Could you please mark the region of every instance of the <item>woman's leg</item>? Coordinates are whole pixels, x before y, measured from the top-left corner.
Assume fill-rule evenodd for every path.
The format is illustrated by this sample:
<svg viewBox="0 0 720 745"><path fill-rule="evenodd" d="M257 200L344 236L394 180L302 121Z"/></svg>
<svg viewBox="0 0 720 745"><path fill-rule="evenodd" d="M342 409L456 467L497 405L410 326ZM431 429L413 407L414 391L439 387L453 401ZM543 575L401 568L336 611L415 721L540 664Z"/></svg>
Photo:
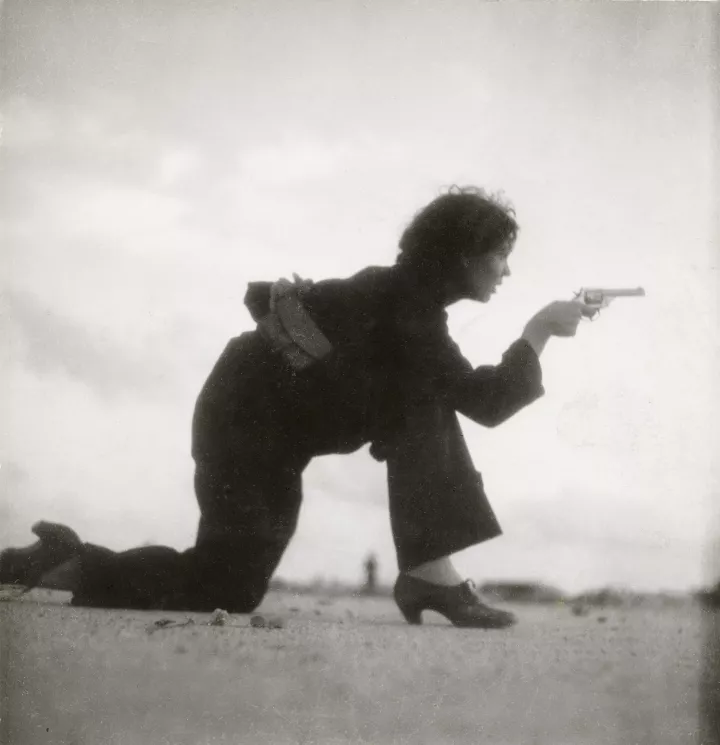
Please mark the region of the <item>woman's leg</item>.
<svg viewBox="0 0 720 745"><path fill-rule="evenodd" d="M194 577L194 595L196 602L210 609L221 607L231 612L250 612L259 605L267 591L269 583L295 531L302 498L302 475L306 462L284 457L271 461L266 458L259 460L245 458L233 464L197 464L195 486L201 511L201 515L195 547L188 553L192 557Z"/></svg>
<svg viewBox="0 0 720 745"><path fill-rule="evenodd" d="M7 549L0 554L0 581L30 589L36 587L73 592L73 604L101 607L158 608L170 607L183 577L181 555L173 549L162 547L145 547L120 553L87 543L83 544L72 530L63 525L41 522L32 527L40 539L37 543L22 549Z"/></svg>
<svg viewBox="0 0 720 745"><path fill-rule="evenodd" d="M461 550L501 535L501 529L484 491L481 475L474 468L456 413L452 410L432 403L409 409L403 426L388 451L387 465L391 523L401 572L422 571L422 567L435 564L445 564L437 574L452 572L447 567L448 556Z"/></svg>
<svg viewBox="0 0 720 745"><path fill-rule="evenodd" d="M194 604L211 609L221 607L229 611L251 611L262 601L270 580L294 532L301 501L301 476L310 458L297 454L302 445L289 434L287 405L280 393L287 384L288 373L279 354L272 352L257 332L250 332L230 341L211 372L198 398L193 418L192 449L196 463L195 488L201 515L195 547L188 552L192 565L192 596Z"/></svg>
<svg viewBox="0 0 720 745"><path fill-rule="evenodd" d="M63 584L75 584L73 602L77 605L147 609L212 610L218 607L237 612L252 610L263 598L270 579L294 531L301 499L301 473L308 461L294 454L299 443L288 440L283 421L284 409L277 399L277 377L282 369L257 333L248 333L230 341L214 367L199 396L193 419L193 454L196 460L195 488L201 514L196 546L182 553L163 546L142 547L119 553L87 543L79 553L77 566L66 567Z"/></svg>
<svg viewBox="0 0 720 745"><path fill-rule="evenodd" d="M427 562L415 567L407 572L410 576L438 585L449 586L453 586L462 582L463 578L455 567L449 555L438 559Z"/></svg>
<svg viewBox="0 0 720 745"><path fill-rule="evenodd" d="M75 593L79 587L82 575L82 564L79 557L75 557L60 564L42 575L37 585L40 588Z"/></svg>
<svg viewBox="0 0 720 745"><path fill-rule="evenodd" d="M456 626L479 628L505 628L516 622L513 614L487 606L478 595L470 581L463 582L449 558L453 553L502 534L484 491L480 474L475 471L455 412L436 405L423 405L409 409L403 428L388 450L388 475L391 520L401 574L394 588L395 600L408 623L420 623L423 610L432 610L443 614Z"/></svg>
<svg viewBox="0 0 720 745"><path fill-rule="evenodd" d="M245 458L234 464L196 464L195 486L201 513L196 545L183 553L161 546L142 547L119 553L88 544L80 558L80 572L73 574L78 583L74 590L73 605L208 612L218 608L237 613L252 612L262 601L271 578L295 530L301 499L301 468L277 461L271 470L253 459Z"/></svg>
<svg viewBox="0 0 720 745"><path fill-rule="evenodd" d="M119 552L92 544L85 544L85 549L78 559L78 566L73 568L72 579L77 583L73 590L72 604L76 606L152 610L192 610L187 603L187 585L191 567L185 554L164 546L145 546Z"/></svg>

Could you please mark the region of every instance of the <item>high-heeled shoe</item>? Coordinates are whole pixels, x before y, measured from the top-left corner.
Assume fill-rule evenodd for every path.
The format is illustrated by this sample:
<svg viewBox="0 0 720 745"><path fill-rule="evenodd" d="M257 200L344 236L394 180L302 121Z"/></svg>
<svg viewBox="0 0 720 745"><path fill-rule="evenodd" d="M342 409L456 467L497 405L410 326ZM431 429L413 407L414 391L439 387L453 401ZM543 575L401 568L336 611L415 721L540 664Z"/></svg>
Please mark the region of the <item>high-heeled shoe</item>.
<svg viewBox="0 0 720 745"><path fill-rule="evenodd" d="M34 524L30 530L40 539L32 545L22 548L9 548L0 552L0 584L19 585L29 589L37 586L43 575L80 554L83 550L83 543L74 531L63 525L41 521Z"/></svg>
<svg viewBox="0 0 720 745"><path fill-rule="evenodd" d="M445 616L454 626L469 628L498 629L506 628L515 624L517 620L514 614L487 606L478 594L472 581L468 580L458 585L450 586L437 585L402 573L397 579L394 590L394 597L399 609L409 624L421 624L423 610L432 610Z"/></svg>

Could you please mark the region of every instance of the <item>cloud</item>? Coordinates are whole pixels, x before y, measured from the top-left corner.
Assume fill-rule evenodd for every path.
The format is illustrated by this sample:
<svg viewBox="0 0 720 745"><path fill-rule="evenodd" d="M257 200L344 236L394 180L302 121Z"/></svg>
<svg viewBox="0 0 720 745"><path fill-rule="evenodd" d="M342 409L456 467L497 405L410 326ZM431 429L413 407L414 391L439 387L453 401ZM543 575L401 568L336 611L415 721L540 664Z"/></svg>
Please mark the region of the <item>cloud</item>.
<svg viewBox="0 0 720 745"><path fill-rule="evenodd" d="M197 151L187 147L168 150L161 155L159 160L157 181L159 186L165 188L171 187L182 183L192 175L201 163L201 157Z"/></svg>
<svg viewBox="0 0 720 745"><path fill-rule="evenodd" d="M143 193L152 192L154 197L192 187L190 179L205 162L198 147L167 131L158 131L137 114L137 103L131 97L114 92L92 91L74 101L72 105L60 106L24 95L12 96L3 101L2 131L0 150L4 165L0 183L13 199L12 208L2 210L11 216L37 202L38 190L47 195L49 186L61 195L65 193L64 186L88 182L96 188L101 185Z"/></svg>
<svg viewBox="0 0 720 745"><path fill-rule="evenodd" d="M0 136L0 146L5 150L28 150L44 146L56 138L56 114L50 107L39 103L25 96L15 96L3 102L2 125L2 132Z"/></svg>
<svg viewBox="0 0 720 745"><path fill-rule="evenodd" d="M29 293L7 289L2 292L5 310L0 319L3 336L11 342L6 348L17 355L31 371L40 376L60 375L83 383L99 394L105 396L116 396L122 393L153 390L158 386L141 361L131 357L117 344L111 340L91 333L86 328L47 308Z"/></svg>
<svg viewBox="0 0 720 745"><path fill-rule="evenodd" d="M176 250L176 244L172 244L170 239L178 233L178 221L181 217L183 208L181 200L141 188L132 188L114 184L92 184L85 180L75 183L69 183L66 191L58 193L45 193L45 211L48 219L52 219L64 238L76 238L91 237L97 240L112 240L126 250L134 253L151 252L157 254L162 247L173 254Z"/></svg>
<svg viewBox="0 0 720 745"><path fill-rule="evenodd" d="M411 134L406 134L402 137L386 133L381 137L369 132L349 132L342 137L318 139L317 132L305 136L289 127L272 139L258 138L256 142L246 144L237 155L238 177L254 184L275 188L288 187L314 188L319 182L329 182L335 190L338 177L343 177L348 183L347 189L352 189L353 176L369 173L376 173L379 167L387 178L394 168L404 172L421 158L424 145Z"/></svg>
<svg viewBox="0 0 720 745"><path fill-rule="evenodd" d="M309 181L331 177L337 173L348 153L348 148L340 144L330 145L309 141L299 141L254 148L242 153L239 159L240 172L255 181L272 185L304 185Z"/></svg>

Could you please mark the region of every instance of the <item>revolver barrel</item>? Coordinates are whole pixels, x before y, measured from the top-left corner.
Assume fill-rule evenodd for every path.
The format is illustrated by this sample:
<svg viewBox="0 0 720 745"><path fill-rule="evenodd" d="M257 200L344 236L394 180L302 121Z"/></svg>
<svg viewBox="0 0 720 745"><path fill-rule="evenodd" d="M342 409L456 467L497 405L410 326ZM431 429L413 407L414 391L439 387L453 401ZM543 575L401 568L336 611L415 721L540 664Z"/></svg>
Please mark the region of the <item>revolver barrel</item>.
<svg viewBox="0 0 720 745"><path fill-rule="evenodd" d="M644 296L646 291L641 287L631 289L614 289L602 290L601 292L607 296L615 297L628 296Z"/></svg>
<svg viewBox="0 0 720 745"><path fill-rule="evenodd" d="M641 287L631 289L624 289L584 288L581 292L582 297L586 303L593 304L604 303L616 297L644 296L646 291Z"/></svg>
<svg viewBox="0 0 720 745"><path fill-rule="evenodd" d="M633 296L644 296L646 291L641 287L631 289L627 289L623 288L617 289L593 288L585 288L583 291L584 294L594 296L612 297Z"/></svg>

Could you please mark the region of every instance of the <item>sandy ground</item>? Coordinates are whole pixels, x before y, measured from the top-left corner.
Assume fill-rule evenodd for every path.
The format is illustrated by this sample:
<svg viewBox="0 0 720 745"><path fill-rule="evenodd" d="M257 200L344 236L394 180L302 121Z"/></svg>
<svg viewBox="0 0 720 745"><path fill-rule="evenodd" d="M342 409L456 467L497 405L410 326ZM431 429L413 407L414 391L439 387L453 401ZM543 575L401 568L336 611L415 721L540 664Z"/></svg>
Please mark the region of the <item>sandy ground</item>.
<svg viewBox="0 0 720 745"><path fill-rule="evenodd" d="M0 741L9 745L96 745L249 743L342 745L346 743L436 745L463 743L582 745L652 745L711 742L698 736L698 707L705 639L701 609L692 607L651 610L595 610L587 617L574 617L567 606L517 606L522 623L508 631L459 630L430 612L423 627L406 626L390 599L334 599L271 593L259 611L283 619L283 629L252 628L249 616L231 616L227 627L207 626L208 615L192 614L192 625L151 630L160 618L187 619L187 614L77 609L63 603L68 597L37 591L18 601L0 603L0 679L3 683Z"/></svg>

